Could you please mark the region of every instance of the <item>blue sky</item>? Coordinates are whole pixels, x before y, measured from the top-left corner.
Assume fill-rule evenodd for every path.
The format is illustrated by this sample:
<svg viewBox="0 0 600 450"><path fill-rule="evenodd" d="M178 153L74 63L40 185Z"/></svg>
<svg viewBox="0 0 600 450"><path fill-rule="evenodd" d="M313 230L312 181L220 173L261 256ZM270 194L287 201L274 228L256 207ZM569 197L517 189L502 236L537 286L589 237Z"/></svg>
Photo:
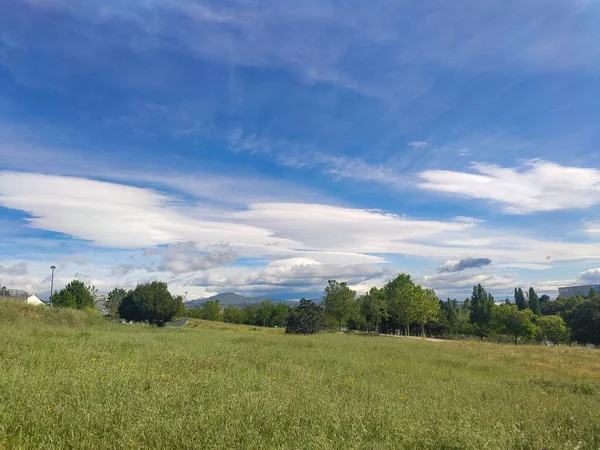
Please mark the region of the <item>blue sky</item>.
<svg viewBox="0 0 600 450"><path fill-rule="evenodd" d="M600 114L600 5L590 1L421 2L395 1L355 2L159 1L4 0L0 26L0 283L47 296L49 265L56 264L59 287L75 276L98 286L101 291L155 279L168 280L171 290L193 298L228 291L286 299L317 295L331 277L347 281L360 292L405 271L441 296L464 297L479 281L501 299L511 294L515 286L530 287L555 295L559 285L600 281L600 129L597 125Z"/></svg>

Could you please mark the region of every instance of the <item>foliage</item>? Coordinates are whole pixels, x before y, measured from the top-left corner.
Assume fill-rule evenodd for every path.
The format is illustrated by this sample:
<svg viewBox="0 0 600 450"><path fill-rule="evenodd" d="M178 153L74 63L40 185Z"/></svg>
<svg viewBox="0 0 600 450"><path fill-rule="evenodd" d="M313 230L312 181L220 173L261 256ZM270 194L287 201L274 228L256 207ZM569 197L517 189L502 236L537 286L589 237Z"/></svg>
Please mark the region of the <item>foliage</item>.
<svg viewBox="0 0 600 450"><path fill-rule="evenodd" d="M471 322L475 328L477 336L483 337L488 335L490 330L490 323L492 314L492 310L495 306L493 296L486 291L480 283L479 285L473 287L473 292L471 298L470 318Z"/></svg>
<svg viewBox="0 0 600 450"><path fill-rule="evenodd" d="M323 328L324 313L323 308L310 300L302 298L298 306L292 309L287 320L286 333L295 334L313 334L318 332Z"/></svg>
<svg viewBox="0 0 600 450"><path fill-rule="evenodd" d="M228 305L224 308L223 315L224 322L237 324L241 324L245 322L246 317L245 313L243 309L237 306L233 305Z"/></svg>
<svg viewBox="0 0 600 450"><path fill-rule="evenodd" d="M257 320L260 325L265 326L271 326L271 319L275 309L275 306L272 301L268 300L263 300L259 305L257 312Z"/></svg>
<svg viewBox="0 0 600 450"><path fill-rule="evenodd" d="M339 331L341 331L343 323L348 318L350 301L355 298L355 292L348 287L346 282L338 282L335 280L329 280L327 286L324 291L323 302L325 314L330 317L336 320L338 324Z"/></svg>
<svg viewBox="0 0 600 450"><path fill-rule="evenodd" d="M518 342L518 338L522 337L526 339L530 339L534 337L536 333L536 326L532 323L535 316L530 309L523 310L519 311L517 305L502 305L492 309L492 320L494 332L514 336L514 340L515 346Z"/></svg>
<svg viewBox="0 0 600 450"><path fill-rule="evenodd" d="M73 280L61 290L53 294L51 301L53 306L63 308L75 308L79 309L94 308L94 298L92 292L96 291L95 287L91 286L87 286L82 282L78 280Z"/></svg>
<svg viewBox="0 0 600 450"><path fill-rule="evenodd" d="M415 321L415 308L416 298L418 294L416 285L412 281L410 275L406 274L399 274L396 278L388 282L384 288L386 294L388 317L392 324L396 323L404 327L403 331L405 335L409 335L409 325Z"/></svg>
<svg viewBox="0 0 600 450"><path fill-rule="evenodd" d="M283 327L285 324L289 315L290 308L283 302L278 302L275 306L272 312L272 315L270 320L271 324L276 326Z"/></svg>
<svg viewBox="0 0 600 450"><path fill-rule="evenodd" d="M161 327L174 318L182 310L182 298L179 296L174 297L168 290L166 282L155 281L150 283L138 284L136 288L128 293L122 300L119 309L119 313L120 317L126 320L140 322L146 321L151 324Z"/></svg>
<svg viewBox="0 0 600 450"><path fill-rule="evenodd" d="M515 293L514 295L515 303L518 308L518 310L523 310L527 308L527 304L524 293L523 292L521 288L515 288Z"/></svg>
<svg viewBox="0 0 600 450"><path fill-rule="evenodd" d="M387 313L386 314L385 290L374 287L365 294L359 297L358 301L360 312L364 318L366 323L367 331L368 332L372 330L377 330L378 326L382 319L386 317Z"/></svg>
<svg viewBox="0 0 600 450"><path fill-rule="evenodd" d="M571 329L571 335L572 339L584 344L589 344L600 345L600 297L596 297L585 300L577 305L570 311L565 314L567 324Z"/></svg>
<svg viewBox="0 0 600 450"><path fill-rule="evenodd" d="M119 318L118 310L122 300L128 293L125 289L119 288L115 288L108 293L108 298L107 307L109 314L110 318Z"/></svg>
<svg viewBox="0 0 600 450"><path fill-rule="evenodd" d="M205 320L216 321L222 321L222 315L221 308L219 300L207 300L202 304L201 309L201 318Z"/></svg>
<svg viewBox="0 0 600 450"><path fill-rule="evenodd" d="M543 341L550 341L556 345L565 343L569 341L570 332L561 316L555 315L553 316L544 316L537 318L536 322L539 332L539 334Z"/></svg>
<svg viewBox="0 0 600 450"><path fill-rule="evenodd" d="M540 314L540 304L539 299L533 287L530 287L528 293L528 306L531 311L535 314L538 315Z"/></svg>
<svg viewBox="0 0 600 450"><path fill-rule="evenodd" d="M414 320L421 328L421 335L425 337L425 325L429 322L437 321L440 310L439 300L432 289L427 289L423 290L419 285L415 290Z"/></svg>

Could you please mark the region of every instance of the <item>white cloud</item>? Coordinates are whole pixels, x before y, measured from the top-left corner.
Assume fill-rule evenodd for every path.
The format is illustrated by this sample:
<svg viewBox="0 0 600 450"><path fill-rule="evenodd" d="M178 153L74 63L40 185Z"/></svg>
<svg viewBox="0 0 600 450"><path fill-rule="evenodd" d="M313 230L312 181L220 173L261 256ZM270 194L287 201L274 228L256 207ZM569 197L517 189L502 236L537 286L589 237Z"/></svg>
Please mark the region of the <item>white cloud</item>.
<svg viewBox="0 0 600 450"><path fill-rule="evenodd" d="M138 282L159 278L169 282L178 294L188 289L196 295L237 287L249 291L316 288L329 278L347 279L356 288L383 283L399 271L394 254L432 258L432 270L446 259L455 270L467 254L474 260L493 259L497 267L545 269L560 261L581 260L600 261L600 247L595 243L548 241L516 236L512 233L486 227L484 222L462 217L449 221L415 220L378 211L310 203L265 202L247 204L243 209L229 209L209 203L183 202L175 196L167 196L153 190L85 179L21 173L0 172L0 205L28 212L30 226L53 231L88 240L90 245L77 241L76 253L62 257L56 279L57 287L71 279L85 262L85 277L105 291L114 286L133 287ZM510 277L477 272L457 275L443 273L423 278L424 284L445 290L464 287L477 281L498 287ZM11 287L23 289L45 289L49 263L44 261L35 271L10 277ZM228 266L236 257L254 259L244 267ZM17 267L18 261L0 261L4 269ZM158 246L143 256L143 249ZM84 247L86 259L80 258Z"/></svg>
<svg viewBox="0 0 600 450"><path fill-rule="evenodd" d="M24 275L28 273L28 268L26 262L21 262L15 264L11 266L6 266L0 265L0 276L4 275L11 276Z"/></svg>
<svg viewBox="0 0 600 450"><path fill-rule="evenodd" d="M371 285L380 284L394 276L395 270L388 266L356 264L351 265L337 264L324 264L309 258L290 258L283 260L276 260L261 268L239 267L231 267L210 269L187 278L185 284L204 286L211 290L233 289L241 292L266 291L283 288L290 292L321 291L329 279L346 280L350 286L365 284Z"/></svg>
<svg viewBox="0 0 600 450"><path fill-rule="evenodd" d="M415 149L422 149L427 147L428 145L428 143L423 141L413 141L409 143L409 146Z"/></svg>
<svg viewBox="0 0 600 450"><path fill-rule="evenodd" d="M127 248L143 247L174 242L191 240L209 244L223 241L259 245L276 243L265 230L240 224L227 223L201 219L193 216L202 213L202 209L191 211L172 198L152 190L112 183L76 178L24 173L0 172L0 206L24 211L33 216L27 220L31 227L64 233L74 237L91 241L99 246Z"/></svg>
<svg viewBox="0 0 600 450"><path fill-rule="evenodd" d="M476 163L471 166L477 173L456 172L444 170L431 170L420 173L420 177L424 180L418 187L434 191L463 195L467 197L497 201L504 206L504 211L511 214L527 214L532 212L587 208L600 203L600 171L595 169L562 166L555 163L538 160L531 160L519 168L505 168L493 165Z"/></svg>
<svg viewBox="0 0 600 450"><path fill-rule="evenodd" d="M599 283L600 281L600 268L594 268L583 271L579 274L577 280L582 282L591 283Z"/></svg>
<svg viewBox="0 0 600 450"><path fill-rule="evenodd" d="M237 253L231 245L227 243L221 243L209 246L204 252L200 250L197 243L189 241L169 244L165 247L148 249L144 255L158 255L161 261L157 267L158 271L167 271L176 274L192 272L203 270L233 263L238 257Z"/></svg>
<svg viewBox="0 0 600 450"><path fill-rule="evenodd" d="M416 282L426 287L434 289L439 296L444 296L453 293L461 292L468 295L474 285L481 284L487 289L508 292L514 288L517 284L512 274L507 274L499 275L491 273L479 273L455 272L453 273L444 273L416 278Z"/></svg>

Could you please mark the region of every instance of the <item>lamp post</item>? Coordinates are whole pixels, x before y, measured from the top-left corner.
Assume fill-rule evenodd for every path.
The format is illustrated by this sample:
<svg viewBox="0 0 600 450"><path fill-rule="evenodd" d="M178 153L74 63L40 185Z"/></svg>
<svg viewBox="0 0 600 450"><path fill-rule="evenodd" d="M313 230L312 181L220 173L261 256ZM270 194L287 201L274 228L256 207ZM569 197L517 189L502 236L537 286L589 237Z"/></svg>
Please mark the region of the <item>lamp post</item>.
<svg viewBox="0 0 600 450"><path fill-rule="evenodd" d="M185 292L185 300L187 303L187 296L188 292L186 290Z"/></svg>
<svg viewBox="0 0 600 450"><path fill-rule="evenodd" d="M50 305L52 305L52 298L51 300L53 293L53 286L54 272L56 268L53 264L51 267L52 274L51 272L51 284L50 301Z"/></svg>

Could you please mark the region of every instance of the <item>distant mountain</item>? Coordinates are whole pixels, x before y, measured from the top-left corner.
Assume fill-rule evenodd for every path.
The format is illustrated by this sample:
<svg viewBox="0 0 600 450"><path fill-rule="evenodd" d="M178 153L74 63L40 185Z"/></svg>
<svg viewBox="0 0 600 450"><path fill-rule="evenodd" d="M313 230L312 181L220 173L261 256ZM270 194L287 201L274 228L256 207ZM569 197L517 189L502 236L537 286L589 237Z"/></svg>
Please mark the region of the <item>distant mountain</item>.
<svg viewBox="0 0 600 450"><path fill-rule="evenodd" d="M219 300L221 306L233 305L240 306L248 305L249 304L259 303L265 298L255 297L248 297L244 296L234 293L221 293L207 298L192 300L185 303L186 307L200 307L204 302L209 301L214 301Z"/></svg>
<svg viewBox="0 0 600 450"><path fill-rule="evenodd" d="M221 306L223 307L229 305L241 306L259 303L268 298L262 297L249 297L234 293L221 293L211 297L193 300L185 302L185 306L189 308L192 307L201 307L202 304L207 301L214 301L219 300ZM290 300L283 302L291 306L297 305L298 301ZM275 303L281 302L280 300L268 299Z"/></svg>

